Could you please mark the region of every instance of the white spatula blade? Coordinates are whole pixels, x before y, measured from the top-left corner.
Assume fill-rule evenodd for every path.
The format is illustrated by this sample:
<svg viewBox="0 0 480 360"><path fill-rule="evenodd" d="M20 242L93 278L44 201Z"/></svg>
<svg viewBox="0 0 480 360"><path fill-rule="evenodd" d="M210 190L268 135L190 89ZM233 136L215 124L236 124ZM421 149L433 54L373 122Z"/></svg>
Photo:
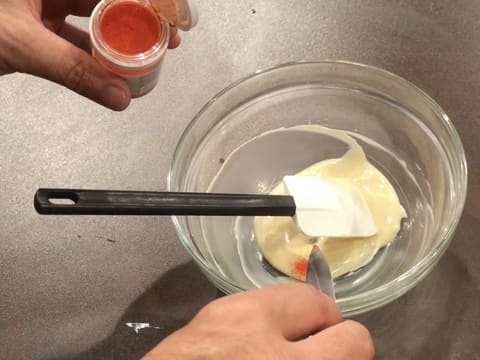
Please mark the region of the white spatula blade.
<svg viewBox="0 0 480 360"><path fill-rule="evenodd" d="M366 237L374 235L377 230L368 206L360 190L355 185L333 180L307 176L285 176L283 182L287 193L293 197L296 205L295 221L302 232L311 237Z"/></svg>

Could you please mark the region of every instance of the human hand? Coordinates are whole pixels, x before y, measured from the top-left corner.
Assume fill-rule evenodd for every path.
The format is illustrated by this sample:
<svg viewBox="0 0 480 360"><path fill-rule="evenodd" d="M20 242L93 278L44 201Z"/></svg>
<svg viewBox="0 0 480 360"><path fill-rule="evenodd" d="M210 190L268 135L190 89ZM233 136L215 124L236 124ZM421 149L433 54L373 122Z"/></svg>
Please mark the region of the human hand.
<svg viewBox="0 0 480 360"><path fill-rule="evenodd" d="M202 309L190 323L168 337L141 360L167 360L171 359L184 360L248 359L277 360L297 359L306 360L314 359L361 360L373 358L374 350L373 343L368 331L363 325L353 321L343 321L338 307L333 300L309 285L298 283L265 288L232 295L214 301Z"/></svg>
<svg viewBox="0 0 480 360"><path fill-rule="evenodd" d="M90 54L90 42L88 33L65 21L67 15L89 16L99 0L0 0L0 75L16 72L23 72L42 77L60 84L90 99L114 110L124 110L129 104L131 96L125 81L100 66ZM172 28L169 48L174 48L179 45L180 39L176 29Z"/></svg>

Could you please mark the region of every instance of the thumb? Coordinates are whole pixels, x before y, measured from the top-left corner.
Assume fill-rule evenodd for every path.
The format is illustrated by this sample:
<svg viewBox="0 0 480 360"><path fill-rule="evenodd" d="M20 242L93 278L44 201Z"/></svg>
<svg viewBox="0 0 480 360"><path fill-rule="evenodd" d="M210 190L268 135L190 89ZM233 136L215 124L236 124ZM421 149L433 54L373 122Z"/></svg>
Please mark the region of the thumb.
<svg viewBox="0 0 480 360"><path fill-rule="evenodd" d="M40 26L37 33L31 32L34 37L30 43L28 58L24 67L24 71L58 83L96 102L113 110L119 111L125 109L130 103L131 95L126 83L119 77L104 68L89 54L53 33Z"/></svg>

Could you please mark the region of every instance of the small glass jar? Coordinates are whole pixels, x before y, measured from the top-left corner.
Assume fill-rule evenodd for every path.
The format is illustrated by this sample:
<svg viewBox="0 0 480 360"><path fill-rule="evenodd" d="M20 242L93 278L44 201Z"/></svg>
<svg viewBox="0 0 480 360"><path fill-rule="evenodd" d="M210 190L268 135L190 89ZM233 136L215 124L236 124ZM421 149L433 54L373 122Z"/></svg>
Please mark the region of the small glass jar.
<svg viewBox="0 0 480 360"><path fill-rule="evenodd" d="M178 12L169 24L168 18L161 14L162 9L157 6L157 2L152 3L148 0L103 0L98 3L93 12L90 21L90 34L92 46L92 54L99 63L109 70L125 79L129 87L132 98L140 97L148 93L157 85L162 62L168 46L170 35L170 24L179 26L186 31L195 25L198 15L191 16L190 8L185 0L181 0L181 7L178 0L168 0L169 5Z"/></svg>

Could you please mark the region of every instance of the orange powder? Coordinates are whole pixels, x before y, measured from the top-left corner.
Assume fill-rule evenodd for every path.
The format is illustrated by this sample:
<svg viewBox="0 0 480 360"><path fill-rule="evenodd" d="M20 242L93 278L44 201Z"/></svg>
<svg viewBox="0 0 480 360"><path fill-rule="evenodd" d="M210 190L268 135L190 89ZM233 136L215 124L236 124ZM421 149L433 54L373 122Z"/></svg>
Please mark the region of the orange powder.
<svg viewBox="0 0 480 360"><path fill-rule="evenodd" d="M306 277L307 273L307 271L308 263L306 259L299 257L292 265L292 273L298 275L298 276L303 278Z"/></svg>
<svg viewBox="0 0 480 360"><path fill-rule="evenodd" d="M127 1L114 4L106 8L100 19L100 31L106 43L115 50L121 53L131 55L142 53L147 51L153 47L158 40L160 31L159 28L159 20L154 13L141 4L133 1Z"/></svg>

